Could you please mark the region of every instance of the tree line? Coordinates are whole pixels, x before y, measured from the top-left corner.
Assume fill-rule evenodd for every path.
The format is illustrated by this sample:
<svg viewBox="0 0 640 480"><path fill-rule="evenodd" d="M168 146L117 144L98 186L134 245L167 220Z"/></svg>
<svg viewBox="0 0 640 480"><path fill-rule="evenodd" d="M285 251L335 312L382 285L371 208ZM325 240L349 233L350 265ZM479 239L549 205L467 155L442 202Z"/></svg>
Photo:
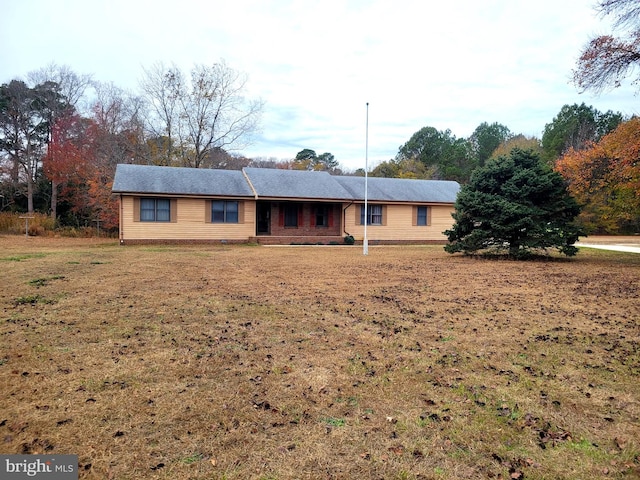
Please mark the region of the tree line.
<svg viewBox="0 0 640 480"><path fill-rule="evenodd" d="M117 162L205 168L241 169L246 166L316 170L343 173L338 160L329 152L319 154L307 147L288 160L243 157L240 153L258 129L263 102L245 97L246 76L221 61L210 66L196 65L186 74L173 65L158 64L144 70L138 93L128 92L112 84L96 82L88 75L79 75L66 66L51 65L0 86L0 211L48 212L61 225L83 226L99 220L105 228L118 228L117 207L110 191ZM587 231L613 233L640 232L640 121L612 111L602 112L584 104L565 105L544 129L540 139L512 132L505 124L482 122L468 138L457 138L451 131L425 126L413 134L393 159L381 162L369 173L373 176L455 180L467 185L476 170L508 156L515 149L532 152L544 163L563 175L568 187L583 208L579 220ZM577 63L573 81L579 89L599 91L620 86L625 77L636 74L633 83L640 84L639 70L640 9L634 0L601 0L595 7L604 16L614 16L614 34L596 37L587 44Z"/></svg>
<svg viewBox="0 0 640 480"><path fill-rule="evenodd" d="M203 168L240 169L247 166L328 171L335 174L345 174L334 155L305 148L288 160L250 159L233 152L244 147L257 128L262 104L258 101L247 101L242 95L245 78L221 62L209 68L198 66L192 70L189 82L176 67L155 66L145 72L140 95L136 96L109 84L95 83L90 76L77 74L67 67L51 66L30 74L29 81L15 80L0 86L0 197L3 210L47 212L62 225L82 226L98 221L106 228L117 228L117 207L110 191L116 164L126 163ZM454 180L467 184L475 170L490 161L507 155L515 148L533 151L546 163L561 172L570 183L572 191L586 208L582 219L589 230L611 232L638 230L638 214L630 200L637 191L629 180L624 194L614 179L624 177L609 175L607 182L593 180L596 173L604 171L602 161L598 171L588 159L602 151L601 141L608 145L618 128L625 129L621 142L627 144L635 138L628 130L638 125L636 119L625 119L621 113L600 111L584 104L564 105L544 130L541 139L512 133L505 124L482 122L468 138L458 138L449 131L427 126L414 133L391 160L381 162L369 172L371 176ZM612 166L614 160L608 159L605 165ZM585 178L592 179L587 187Z"/></svg>
<svg viewBox="0 0 640 480"><path fill-rule="evenodd" d="M84 226L98 220L106 228L118 228L117 208L110 192L116 164L125 163L195 167L232 167L234 159L230 152L244 147L258 127L263 102L245 98L246 76L221 61L211 66L195 65L187 75L174 66L156 65L144 72L139 93L133 94L114 85L94 81L91 76L78 74L66 66L51 65L29 74L26 80L16 79L0 86L0 198L2 211L48 212L62 225Z"/></svg>
<svg viewBox="0 0 640 480"><path fill-rule="evenodd" d="M466 184L470 182L475 172L489 163L502 161L515 149L532 152L539 158L540 162L562 174L572 195L579 201L582 211L577 221L586 233L635 233L640 231L640 130L640 120L635 117L627 118L618 112L602 112L583 103L563 106L550 123L546 124L541 139L512 133L508 127L499 123L481 123L468 138L457 138L448 130L441 131L433 127L425 127L416 132L399 150L395 158L381 163L372 170L371 176L453 180Z"/></svg>

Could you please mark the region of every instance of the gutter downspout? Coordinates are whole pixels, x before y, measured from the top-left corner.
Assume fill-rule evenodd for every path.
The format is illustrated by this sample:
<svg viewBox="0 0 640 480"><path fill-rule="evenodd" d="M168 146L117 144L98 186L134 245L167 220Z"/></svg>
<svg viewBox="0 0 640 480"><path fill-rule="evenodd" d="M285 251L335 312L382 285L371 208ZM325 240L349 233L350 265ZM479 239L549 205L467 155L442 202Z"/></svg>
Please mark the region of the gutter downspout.
<svg viewBox="0 0 640 480"><path fill-rule="evenodd" d="M346 212L348 208L354 204L354 201L351 201L347 206L343 208L343 215L342 230L345 235L351 235L350 233L345 230L346 222Z"/></svg>
<svg viewBox="0 0 640 480"><path fill-rule="evenodd" d="M120 215L119 216L119 241L120 245L124 245L124 239L123 224L124 226L123 217L123 198L121 193L119 196Z"/></svg>

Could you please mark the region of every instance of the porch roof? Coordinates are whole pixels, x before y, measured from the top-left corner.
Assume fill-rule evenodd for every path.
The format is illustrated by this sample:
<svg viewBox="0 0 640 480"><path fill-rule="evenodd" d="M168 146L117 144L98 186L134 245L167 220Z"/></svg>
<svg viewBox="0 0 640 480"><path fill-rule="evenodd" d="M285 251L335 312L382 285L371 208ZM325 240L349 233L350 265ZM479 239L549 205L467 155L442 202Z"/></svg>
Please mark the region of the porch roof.
<svg viewBox="0 0 640 480"><path fill-rule="evenodd" d="M256 168L245 168L243 169L256 192L259 197L280 198L315 199L352 200L352 194L337 181L335 177L326 172Z"/></svg>

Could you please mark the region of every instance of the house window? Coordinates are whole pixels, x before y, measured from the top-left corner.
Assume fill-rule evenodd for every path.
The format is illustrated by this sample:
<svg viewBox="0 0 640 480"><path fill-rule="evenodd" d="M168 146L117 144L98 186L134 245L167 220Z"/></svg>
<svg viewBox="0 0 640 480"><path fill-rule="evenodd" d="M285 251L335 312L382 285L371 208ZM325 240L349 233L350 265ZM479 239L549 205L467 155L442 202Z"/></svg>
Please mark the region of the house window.
<svg viewBox="0 0 640 480"><path fill-rule="evenodd" d="M382 225L383 216L382 213L382 205L367 205L367 225ZM360 224L364 224L365 211L364 206L361 206Z"/></svg>
<svg viewBox="0 0 640 480"><path fill-rule="evenodd" d="M151 222L170 222L170 199L154 198L142 198L140 201L140 221Z"/></svg>
<svg viewBox="0 0 640 480"><path fill-rule="evenodd" d="M239 215L238 201L212 201L211 219L212 223L238 223Z"/></svg>
<svg viewBox="0 0 640 480"><path fill-rule="evenodd" d="M428 215L427 208L429 207L423 206L418 206L416 210L417 210L417 216L416 225L420 226L424 226L428 225Z"/></svg>
<svg viewBox="0 0 640 480"><path fill-rule="evenodd" d="M315 209L315 223L316 227L329 227L329 211L327 206L317 206Z"/></svg>
<svg viewBox="0 0 640 480"><path fill-rule="evenodd" d="M284 227L298 227L298 205L294 204L287 204L284 208Z"/></svg>

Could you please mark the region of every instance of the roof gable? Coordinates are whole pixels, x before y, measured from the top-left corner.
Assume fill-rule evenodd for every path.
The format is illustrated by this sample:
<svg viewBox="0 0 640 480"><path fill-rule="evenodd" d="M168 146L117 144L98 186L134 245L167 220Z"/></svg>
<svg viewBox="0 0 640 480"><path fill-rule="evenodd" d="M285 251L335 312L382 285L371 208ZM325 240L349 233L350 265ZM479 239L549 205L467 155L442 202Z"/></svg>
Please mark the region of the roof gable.
<svg viewBox="0 0 640 480"><path fill-rule="evenodd" d="M336 177L324 172L297 170L254 168L245 168L243 169L259 197L296 198L319 199L348 200L352 198L351 193L336 181Z"/></svg>

